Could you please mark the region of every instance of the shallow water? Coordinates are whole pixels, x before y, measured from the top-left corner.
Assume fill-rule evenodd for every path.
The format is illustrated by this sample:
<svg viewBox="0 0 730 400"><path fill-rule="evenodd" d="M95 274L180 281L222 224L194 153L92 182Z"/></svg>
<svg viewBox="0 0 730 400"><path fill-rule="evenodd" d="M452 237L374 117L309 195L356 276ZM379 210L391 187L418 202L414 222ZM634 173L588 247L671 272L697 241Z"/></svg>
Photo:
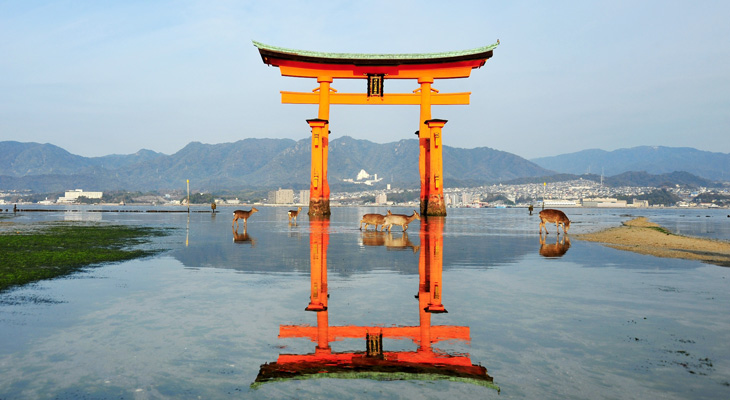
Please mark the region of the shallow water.
<svg viewBox="0 0 730 400"><path fill-rule="evenodd" d="M232 208L218 207L219 214L87 212L82 206L77 212L22 213L11 220L21 224L68 219L172 227L173 234L154 243L168 251L151 258L101 266L65 278L37 283L0 294L0 399L10 398L343 398L635 398L729 398L730 392L730 269L693 261L655 258L611 249L583 241L557 242L553 224L542 251L553 250L552 257L542 257L537 218L520 209L450 209L448 218L413 221L405 235L396 227L391 234L358 231L359 216L384 209L334 207L329 222L311 221L303 214L297 224L289 224L285 208L262 207L234 237L230 224ZM675 232L729 240L728 210L667 210L568 209L572 234L591 231L643 215Z"/></svg>

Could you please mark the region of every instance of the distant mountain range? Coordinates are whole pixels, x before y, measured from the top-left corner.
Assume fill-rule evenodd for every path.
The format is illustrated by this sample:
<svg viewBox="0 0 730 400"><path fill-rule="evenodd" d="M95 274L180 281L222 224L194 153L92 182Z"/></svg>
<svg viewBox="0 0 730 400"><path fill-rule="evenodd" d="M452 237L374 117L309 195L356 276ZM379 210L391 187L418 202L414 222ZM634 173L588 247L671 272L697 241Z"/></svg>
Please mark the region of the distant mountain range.
<svg viewBox="0 0 730 400"><path fill-rule="evenodd" d="M631 186L636 187L671 187L678 185L685 187L711 187L720 186L720 183L712 180L702 178L684 171L676 171L671 173L661 174L650 174L644 171L630 171L616 175L602 178L600 175L592 174L583 174L581 175L560 173L548 176L538 177L526 177L508 181L503 183L510 184L520 184L535 183L540 184L544 182L561 182L581 179L597 182L603 182L604 186L611 187Z"/></svg>
<svg viewBox="0 0 730 400"><path fill-rule="evenodd" d="M579 174L591 174L612 176L631 171L644 171L650 174L665 174L677 171L684 171L706 179L720 181L730 181L730 154L704 151L683 147L642 146L632 148L620 149L612 151L593 149L555 156L531 159L531 161L544 168L562 173Z"/></svg>
<svg viewBox="0 0 730 400"><path fill-rule="evenodd" d="M188 178L194 190L219 192L255 188L308 188L310 176L310 140L272 139L245 139L234 143L208 144L193 142L171 156L144 149L129 155L110 155L102 157L82 157L50 144L26 143L11 141L0 142L0 190L31 190L37 193L51 193L80 188L88 191L111 190L146 191L183 189ZM595 150L537 159L532 162L513 154L484 147L467 149L444 146L444 184L448 187L462 187L504 182L549 181L581 178L599 180L600 168L606 172L606 185L657 186L672 184L707 186L712 184L712 179L727 179L724 171L730 171L730 155L683 148L659 148L641 147L610 152ZM375 188L384 187L387 182L402 188L419 188L418 158L419 147L416 139L380 144L345 136L332 140L329 146L329 182L333 190L355 188L355 184L342 182L346 178L354 178L361 169L384 179ZM593 174L584 174L590 169Z"/></svg>
<svg viewBox="0 0 730 400"><path fill-rule="evenodd" d="M308 188L310 177L310 140L272 139L245 139L234 143L208 144L192 142L176 153L169 155L143 150L131 155L113 155L90 158L74 155L59 147L50 144L24 143L10 141L0 142L0 189L28 189L41 193L58 192L75 188L87 190L137 190L144 191L183 188L188 178L195 190L208 191L235 190L246 188ZM416 188L420 185L418 166L419 148L417 139L381 144L342 136L330 142L328 171L330 186L334 189L355 185L342 182L346 178L354 178L362 168L382 178L381 186L391 182L395 187ZM530 176L548 175L553 173L516 155L488 148L463 149L444 146L444 185L457 186L490 183Z"/></svg>

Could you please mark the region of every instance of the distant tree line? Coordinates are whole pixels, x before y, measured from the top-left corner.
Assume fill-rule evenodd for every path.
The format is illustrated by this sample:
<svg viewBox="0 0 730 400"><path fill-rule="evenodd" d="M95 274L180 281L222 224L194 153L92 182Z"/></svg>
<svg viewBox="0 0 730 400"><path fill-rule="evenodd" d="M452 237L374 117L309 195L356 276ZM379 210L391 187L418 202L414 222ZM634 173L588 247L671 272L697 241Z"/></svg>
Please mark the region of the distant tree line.
<svg viewBox="0 0 730 400"><path fill-rule="evenodd" d="M683 200L679 196L664 189L659 189L645 194L635 196L621 195L616 196L617 199L622 200L626 200L628 201L632 199L641 200L648 200L650 205L657 205L672 206Z"/></svg>
<svg viewBox="0 0 730 400"><path fill-rule="evenodd" d="M409 202L418 201L420 196L420 191L407 191L396 193L388 193L387 196L388 201L392 201L395 203L405 203Z"/></svg>
<svg viewBox="0 0 730 400"><path fill-rule="evenodd" d="M490 203L493 203L501 201L502 202L506 205L514 205L515 203L502 194L495 193L491 193L484 196L482 197L482 201Z"/></svg>
<svg viewBox="0 0 730 400"><path fill-rule="evenodd" d="M696 203L710 203L715 204L719 206L725 206L730 205L730 196L728 195L715 192L707 192L699 195L695 197L692 201Z"/></svg>

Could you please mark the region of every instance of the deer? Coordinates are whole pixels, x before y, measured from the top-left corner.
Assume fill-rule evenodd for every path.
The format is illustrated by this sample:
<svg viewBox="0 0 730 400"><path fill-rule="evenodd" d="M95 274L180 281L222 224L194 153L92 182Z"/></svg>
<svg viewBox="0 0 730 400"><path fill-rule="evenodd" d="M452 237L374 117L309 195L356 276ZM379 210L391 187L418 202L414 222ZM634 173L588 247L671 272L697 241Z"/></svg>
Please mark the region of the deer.
<svg viewBox="0 0 730 400"><path fill-rule="evenodd" d="M244 221L244 230L246 229L247 225L247 219L254 213L259 211L255 208L252 208L252 209L248 211L242 210L235 210L233 213L233 218L232 227L233 227L235 223L235 228L237 231L238 227L238 220L241 219Z"/></svg>
<svg viewBox="0 0 730 400"><path fill-rule="evenodd" d="M555 244L545 244L545 237L540 233L540 245L539 254L544 257L553 258L561 257L567 252L570 247L570 240L568 234L564 235L561 241L558 236Z"/></svg>
<svg viewBox="0 0 730 400"><path fill-rule="evenodd" d="M303 209L300 207L298 207L297 210L289 210L288 213L289 220L290 224L293 218L296 224L298 213Z"/></svg>
<svg viewBox="0 0 730 400"><path fill-rule="evenodd" d="M393 225L398 225L402 227L404 232L408 229L408 224L417 219L420 220L419 214L413 209L413 215L409 216L401 214L390 214L386 216L384 222L382 230L385 230L386 226L389 233Z"/></svg>
<svg viewBox="0 0 730 400"><path fill-rule="evenodd" d="M372 225L375 227L375 231L378 231L378 225L382 225L383 230L384 228L384 224L386 216L392 215L389 209L387 215L375 214L367 214L363 215L363 217L360 222L360 231L364 222L365 226L365 230L367 230L368 225Z"/></svg>
<svg viewBox="0 0 730 400"><path fill-rule="evenodd" d="M547 228L545 225L546 222L551 223L555 223L558 236L560 233L560 226L562 223L564 233L567 234L570 226L570 221L566 215L562 211L553 209L546 209L539 212L540 224L540 234L542 233L542 229L545 228L546 235L548 232Z"/></svg>

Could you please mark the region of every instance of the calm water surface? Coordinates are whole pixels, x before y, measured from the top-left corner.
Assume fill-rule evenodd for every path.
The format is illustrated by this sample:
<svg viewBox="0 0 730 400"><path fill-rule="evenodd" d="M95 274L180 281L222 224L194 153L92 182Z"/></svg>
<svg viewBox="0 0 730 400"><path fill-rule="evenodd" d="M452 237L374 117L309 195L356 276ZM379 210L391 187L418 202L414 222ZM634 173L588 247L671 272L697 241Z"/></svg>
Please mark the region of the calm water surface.
<svg viewBox="0 0 730 400"><path fill-rule="evenodd" d="M296 224L289 224L285 208L262 207L235 235L231 227L231 209L218 207L219 214L89 212L81 206L76 212L22 213L11 220L17 223L75 220L171 227L173 234L152 244L168 250L152 258L98 266L65 278L47 281L0 293L0 399L35 398L398 398L550 398L555 399L730 398L730 269L693 261L664 259L618 251L589 242L557 240L553 227L541 246L537 217L522 209L448 209L449 217L414 221L405 235L396 227L391 234L358 231L360 215L385 209L335 207L330 221L310 221L304 213ZM638 210L566 209L573 222L570 233L593 231L642 215L678 233L730 240L728 210ZM410 209L394 208L393 212L410 213Z"/></svg>

